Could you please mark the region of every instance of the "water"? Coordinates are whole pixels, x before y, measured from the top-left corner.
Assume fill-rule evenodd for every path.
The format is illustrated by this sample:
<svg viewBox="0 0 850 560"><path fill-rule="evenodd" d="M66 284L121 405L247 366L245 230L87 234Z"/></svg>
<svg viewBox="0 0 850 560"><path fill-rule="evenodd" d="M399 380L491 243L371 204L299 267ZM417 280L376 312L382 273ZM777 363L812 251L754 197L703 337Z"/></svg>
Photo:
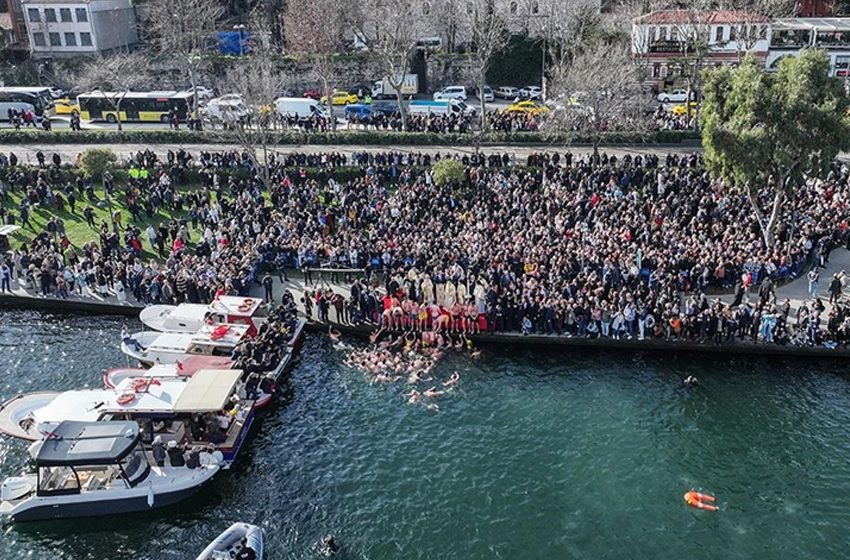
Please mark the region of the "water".
<svg viewBox="0 0 850 560"><path fill-rule="evenodd" d="M458 369L462 378L459 392L441 399L439 413L405 403L406 385L370 385L364 375L342 364L344 353L322 337L309 338L279 405L263 415L241 460L193 500L174 508L115 518L4 526L0 541L0 558L123 559L190 559L234 519L261 524L267 532L267 559L316 559L315 542L331 531L346 548L345 559L589 559L706 558L845 559L850 519L850 401L847 376L841 364L597 353L588 354L489 349L478 359L450 355L436 369L441 379ZM21 391L67 389L101 384L100 369L124 364L116 343L123 319L50 317L21 312L0 313L5 328L0 336L0 397L6 399ZM24 442L0 439L0 476L15 475L27 465ZM703 512L686 505L681 495L694 488L717 495L721 512ZM677 387L688 374L698 375L702 386L691 392Z"/></svg>

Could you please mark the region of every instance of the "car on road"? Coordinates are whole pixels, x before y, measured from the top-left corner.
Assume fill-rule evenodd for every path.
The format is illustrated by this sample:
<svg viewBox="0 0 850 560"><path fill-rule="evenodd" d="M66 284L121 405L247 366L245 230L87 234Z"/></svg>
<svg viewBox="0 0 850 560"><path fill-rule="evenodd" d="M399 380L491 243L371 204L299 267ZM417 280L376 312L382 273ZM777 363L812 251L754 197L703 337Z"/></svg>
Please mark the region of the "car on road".
<svg viewBox="0 0 850 560"><path fill-rule="evenodd" d="M359 100L358 96L354 93L350 93L347 91L335 91L331 97L331 103L334 105L345 105L357 103ZM327 104L327 96L321 96L320 103Z"/></svg>
<svg viewBox="0 0 850 560"><path fill-rule="evenodd" d="M322 95L317 89L306 90L302 95L302 97L317 100L317 101L321 99Z"/></svg>
<svg viewBox="0 0 850 560"><path fill-rule="evenodd" d="M448 86L433 94L434 101L453 99L464 101L466 101L467 97L466 86Z"/></svg>
<svg viewBox="0 0 850 560"><path fill-rule="evenodd" d="M55 105L55 110L56 114L79 115L80 109L78 102L74 99L62 98L64 99L56 99L54 103Z"/></svg>
<svg viewBox="0 0 850 560"><path fill-rule="evenodd" d="M502 86L495 89L494 94L497 97L504 99L508 99L513 100L519 98L519 89L514 87L508 86Z"/></svg>
<svg viewBox="0 0 850 560"><path fill-rule="evenodd" d="M51 96L54 100L62 98L66 96L67 95L62 89L55 87L50 87L49 92Z"/></svg>
<svg viewBox="0 0 850 560"><path fill-rule="evenodd" d="M344 114L345 120L351 120L356 117L362 119L367 119L372 117L374 113L373 108L364 104L349 104L345 107Z"/></svg>
<svg viewBox="0 0 850 560"><path fill-rule="evenodd" d="M685 115L687 111L685 104L686 103L682 103L674 106L671 110L672 114L676 116L681 116ZM698 104L696 101L692 101L689 103L690 107L690 115L694 114Z"/></svg>
<svg viewBox="0 0 850 560"><path fill-rule="evenodd" d="M391 116L399 112L399 108L398 104L394 103L383 103L377 104L370 105L374 113L383 114L381 115Z"/></svg>
<svg viewBox="0 0 850 560"><path fill-rule="evenodd" d="M657 100L662 103L684 103L688 96L688 91L685 89L677 89L670 92L662 92L657 95ZM695 92L691 92L691 99L695 101Z"/></svg>
<svg viewBox="0 0 850 560"><path fill-rule="evenodd" d="M494 100L494 93L491 87L486 84L483 89L483 100L488 103L493 102ZM482 99L482 95L478 95L479 99Z"/></svg>
<svg viewBox="0 0 850 560"><path fill-rule="evenodd" d="M534 115L546 114L550 112L549 107L533 101L528 100L524 101L520 101L512 104L507 108L507 112L516 113L526 113Z"/></svg>
<svg viewBox="0 0 850 560"><path fill-rule="evenodd" d="M519 97L524 100L536 100L542 98L542 89L537 86L527 86L519 91Z"/></svg>

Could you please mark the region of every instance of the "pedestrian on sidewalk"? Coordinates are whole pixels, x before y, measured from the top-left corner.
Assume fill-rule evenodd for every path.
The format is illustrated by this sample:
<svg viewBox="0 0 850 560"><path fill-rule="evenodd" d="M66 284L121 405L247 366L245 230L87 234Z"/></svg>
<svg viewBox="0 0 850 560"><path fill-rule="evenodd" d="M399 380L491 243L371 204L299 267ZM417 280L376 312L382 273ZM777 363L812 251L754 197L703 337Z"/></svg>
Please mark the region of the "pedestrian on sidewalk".
<svg viewBox="0 0 850 560"><path fill-rule="evenodd" d="M828 289L830 297L828 302L831 304L836 303L839 301L843 287L843 273L834 273Z"/></svg>
<svg viewBox="0 0 850 560"><path fill-rule="evenodd" d="M7 263L3 262L0 266L0 289L3 293L7 292L7 291L11 293L11 289L10 284L12 273L11 269Z"/></svg>
<svg viewBox="0 0 850 560"><path fill-rule="evenodd" d="M265 295L264 299L267 301L273 301L273 280L270 274L266 273L261 281L265 291Z"/></svg>

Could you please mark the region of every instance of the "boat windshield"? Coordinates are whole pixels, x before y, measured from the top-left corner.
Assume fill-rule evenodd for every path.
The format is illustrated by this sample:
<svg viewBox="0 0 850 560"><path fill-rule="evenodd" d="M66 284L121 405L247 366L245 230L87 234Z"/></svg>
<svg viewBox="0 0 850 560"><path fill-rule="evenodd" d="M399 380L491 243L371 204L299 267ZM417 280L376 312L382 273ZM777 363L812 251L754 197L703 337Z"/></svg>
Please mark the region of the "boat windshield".
<svg viewBox="0 0 850 560"><path fill-rule="evenodd" d="M139 445L126 457L121 461L120 466L125 478L130 486L134 487L146 477L150 470L150 466L144 454L143 448Z"/></svg>
<svg viewBox="0 0 850 560"><path fill-rule="evenodd" d="M44 466L39 469L38 478L38 495L51 495L72 494L80 492L79 479L74 469L69 466Z"/></svg>

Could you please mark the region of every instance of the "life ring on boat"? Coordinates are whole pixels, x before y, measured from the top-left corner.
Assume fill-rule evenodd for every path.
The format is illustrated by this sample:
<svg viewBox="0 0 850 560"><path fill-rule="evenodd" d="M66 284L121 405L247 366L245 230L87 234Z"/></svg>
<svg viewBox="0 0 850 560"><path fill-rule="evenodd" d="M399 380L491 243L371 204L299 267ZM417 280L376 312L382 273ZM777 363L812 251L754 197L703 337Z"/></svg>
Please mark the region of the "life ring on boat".
<svg viewBox="0 0 850 560"><path fill-rule="evenodd" d="M117 398L116 401L119 405L126 405L132 403L136 398L136 393L124 393Z"/></svg>
<svg viewBox="0 0 850 560"><path fill-rule="evenodd" d="M138 379L133 382L132 387L133 391L137 393L142 392L146 390L151 386L156 385L161 385L160 381L156 379Z"/></svg>
<svg viewBox="0 0 850 560"><path fill-rule="evenodd" d="M244 304L241 304L237 307L238 311L243 312L250 310L251 306L251 305L243 303Z"/></svg>
<svg viewBox="0 0 850 560"><path fill-rule="evenodd" d="M251 298L245 298L243 301L243 305L245 305L250 306L254 304L254 300Z"/></svg>
<svg viewBox="0 0 850 560"><path fill-rule="evenodd" d="M712 511L718 511L717 507L705 502L715 502L715 497L709 495L691 491L684 494L685 501L690 505L697 508Z"/></svg>
<svg viewBox="0 0 850 560"><path fill-rule="evenodd" d="M220 325L214 329L210 335L211 340L219 340L225 337L230 330L230 326L226 324Z"/></svg>

